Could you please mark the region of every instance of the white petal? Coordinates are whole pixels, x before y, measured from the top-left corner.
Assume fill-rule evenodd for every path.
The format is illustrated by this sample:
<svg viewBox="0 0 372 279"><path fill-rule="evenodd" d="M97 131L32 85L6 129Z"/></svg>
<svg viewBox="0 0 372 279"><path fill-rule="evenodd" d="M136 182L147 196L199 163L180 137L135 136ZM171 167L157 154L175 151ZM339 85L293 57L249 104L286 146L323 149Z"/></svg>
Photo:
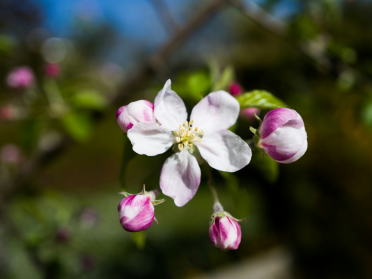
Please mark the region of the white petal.
<svg viewBox="0 0 372 279"><path fill-rule="evenodd" d="M252 155L251 150L247 143L240 138L240 137L228 130L222 130L212 133L214 134L206 134L202 139L202 143L195 143L199 150L201 155L208 163L212 167L218 170L223 171L230 172L234 172L239 170L246 166L250 162Z"/></svg>
<svg viewBox="0 0 372 279"><path fill-rule="evenodd" d="M155 108L155 115L156 119L160 122L163 127L171 131L178 129L179 125L183 123L187 118L187 113L186 108L183 101L175 92L171 90L171 83L170 78L166 83L161 91L160 90L154 102Z"/></svg>
<svg viewBox="0 0 372 279"><path fill-rule="evenodd" d="M180 207L185 205L187 202L193 198L199 186L201 177L201 171L199 166L195 157L185 150L174 154L166 160L164 164L161 172L160 181L160 187L164 195L166 195L174 199L176 205Z"/></svg>
<svg viewBox="0 0 372 279"><path fill-rule="evenodd" d="M237 120L240 110L240 106L237 100L225 91L218 91L211 93L202 99L193 109L191 113L190 120L194 120L193 126L203 130L207 133L214 131L222 130L227 129L233 125L234 125Z"/></svg>
<svg viewBox="0 0 372 279"><path fill-rule="evenodd" d="M304 126L298 129L291 127L283 126L278 128L267 137L261 140L261 144L268 154L275 160L281 163L290 163L295 161L299 159L305 152L307 148L307 136Z"/></svg>
<svg viewBox="0 0 372 279"><path fill-rule="evenodd" d="M173 144L173 137L170 131L156 123L148 122L142 122L135 125L129 130L127 134L133 146L134 151L139 154L144 154L148 156L152 156L157 155L163 153L169 149Z"/></svg>

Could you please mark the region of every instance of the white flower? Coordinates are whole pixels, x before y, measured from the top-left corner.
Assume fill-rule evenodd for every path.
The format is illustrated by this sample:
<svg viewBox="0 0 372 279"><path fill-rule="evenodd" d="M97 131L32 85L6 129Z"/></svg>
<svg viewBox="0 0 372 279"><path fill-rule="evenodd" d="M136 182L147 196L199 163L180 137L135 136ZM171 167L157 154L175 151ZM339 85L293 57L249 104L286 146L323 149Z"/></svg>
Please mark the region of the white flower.
<svg viewBox="0 0 372 279"><path fill-rule="evenodd" d="M250 162L251 156L251 151L247 143L227 129L235 123L238 117L240 109L238 101L225 91L212 92L200 101L193 109L191 113L190 121L187 121L187 112L183 101L171 88L171 83L169 79L162 90L158 93L154 103L155 108L154 112L156 119L160 124L152 122L141 122L134 125L128 132L128 136L136 153L151 156L163 153L176 143L179 152L175 153L164 162L160 178L160 186L164 194L174 199L176 206L183 206L195 195L200 183L201 171L196 159L190 152L194 154L198 150L201 156L212 167L220 171L233 172L240 170Z"/></svg>

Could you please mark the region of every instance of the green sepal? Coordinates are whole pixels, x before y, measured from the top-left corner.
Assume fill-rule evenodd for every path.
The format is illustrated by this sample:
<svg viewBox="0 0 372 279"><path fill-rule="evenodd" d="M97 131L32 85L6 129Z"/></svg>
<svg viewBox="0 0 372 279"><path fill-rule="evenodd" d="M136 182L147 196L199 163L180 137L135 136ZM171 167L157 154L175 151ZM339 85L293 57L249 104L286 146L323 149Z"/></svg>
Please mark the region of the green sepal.
<svg viewBox="0 0 372 279"><path fill-rule="evenodd" d="M165 202L166 198L163 198L165 199L151 201L151 203L155 206L160 204L164 202Z"/></svg>
<svg viewBox="0 0 372 279"><path fill-rule="evenodd" d="M254 127L249 127L250 131L254 134L256 135L257 133L257 129L253 128Z"/></svg>

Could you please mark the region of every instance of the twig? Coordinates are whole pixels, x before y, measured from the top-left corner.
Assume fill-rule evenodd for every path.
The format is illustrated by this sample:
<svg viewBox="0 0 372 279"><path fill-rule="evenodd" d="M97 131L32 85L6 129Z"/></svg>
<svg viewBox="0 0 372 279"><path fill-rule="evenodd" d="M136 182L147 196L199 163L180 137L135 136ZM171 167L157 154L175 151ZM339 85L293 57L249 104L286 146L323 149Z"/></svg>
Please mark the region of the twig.
<svg viewBox="0 0 372 279"><path fill-rule="evenodd" d="M177 46L187 39L191 34L205 23L209 19L219 11L229 0L212 0L203 8L183 27L148 60L133 76L127 83L122 86L116 98L112 100L112 103L118 103L125 99L127 92L131 92L136 88L142 84L144 80L159 69L164 68L164 62ZM9 190L2 194L2 200L5 202L16 194L21 186L39 172L42 168L53 160L68 147L71 146L72 141L66 136L65 136L62 141L47 151L42 150L33 157L29 163L20 170L18 175L10 183L10 187L4 187L11 190ZM96 118L96 121L102 120L103 116Z"/></svg>
<svg viewBox="0 0 372 279"><path fill-rule="evenodd" d="M163 0L151 0L150 2L152 3L161 23L162 23L164 28L169 34L173 34L178 31L177 30L178 28L177 24L169 10Z"/></svg>

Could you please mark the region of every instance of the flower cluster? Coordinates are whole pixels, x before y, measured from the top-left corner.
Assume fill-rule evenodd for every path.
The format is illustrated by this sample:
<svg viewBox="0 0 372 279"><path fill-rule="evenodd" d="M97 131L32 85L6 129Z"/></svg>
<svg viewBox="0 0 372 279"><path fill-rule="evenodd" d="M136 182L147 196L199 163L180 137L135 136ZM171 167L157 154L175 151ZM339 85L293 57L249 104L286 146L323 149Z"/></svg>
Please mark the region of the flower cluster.
<svg viewBox="0 0 372 279"><path fill-rule="evenodd" d="M165 152L173 146L174 153L165 161L161 171L159 184L163 194L172 198L177 206L183 206L194 197L200 184L201 174L199 163L206 162L214 169L227 172L235 172L243 168L250 162L252 155L251 149L247 143L228 129L234 124L241 113L239 102L234 98L242 93L242 87L238 84L232 84L230 89L231 94L224 91L212 92L205 97L192 109L189 120L185 105L181 98L171 89L171 81L168 80L155 98L154 104L145 100L136 101L119 108L116 114L117 124L127 135L133 146L135 153L154 156ZM307 137L301 116L294 110L283 108L278 108L267 113L258 130L250 128L256 135L256 147L260 148L279 163L290 163L299 159L305 152L307 148ZM154 206L164 201L156 201L154 192L148 192L144 189L139 195L132 195L124 193L127 197L121 201L119 207L120 223L125 230L134 232L146 229L151 226L154 219ZM237 249L241 241L241 229L237 219L224 211L215 194L214 211L209 231L210 239L213 245L224 251ZM254 108L248 112L258 119L258 109Z"/></svg>

